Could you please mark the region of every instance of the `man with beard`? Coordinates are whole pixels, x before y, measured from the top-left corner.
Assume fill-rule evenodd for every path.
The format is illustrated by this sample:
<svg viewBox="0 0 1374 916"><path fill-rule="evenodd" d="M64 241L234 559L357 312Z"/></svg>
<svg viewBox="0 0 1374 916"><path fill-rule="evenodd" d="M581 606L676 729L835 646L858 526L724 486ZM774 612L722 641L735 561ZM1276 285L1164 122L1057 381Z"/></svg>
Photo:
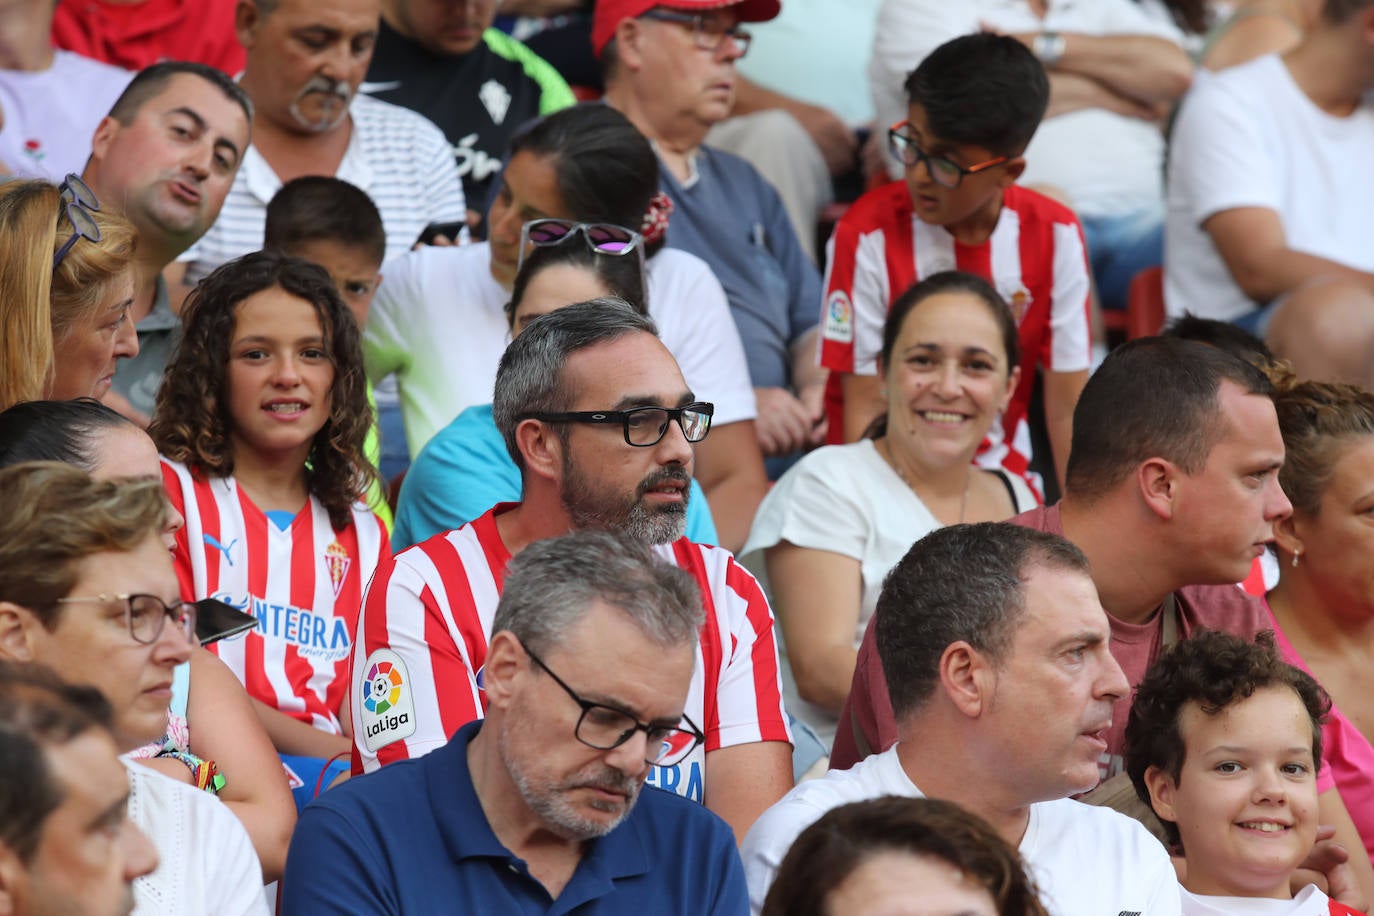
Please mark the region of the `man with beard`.
<svg viewBox="0 0 1374 916"><path fill-rule="evenodd" d="M423 759L397 764L333 790L305 810L294 835L285 885L285 913L428 913L437 903L450 913L533 913L583 911L739 915L748 899L732 833L720 819L685 799L655 788L641 789L653 765L679 761L704 739L688 707L701 652L696 639L706 616L692 576L661 557L640 538L586 530L541 542L512 559L494 619L482 682L490 714L459 729L450 742ZM361 688L367 700L411 709L397 665L382 663Z"/></svg>
<svg viewBox="0 0 1374 916"><path fill-rule="evenodd" d="M244 90L225 74L204 64L168 61L140 70L96 129L82 178L105 207L118 210L138 228L138 245L134 255L135 291L129 318L136 322L140 352L120 366L107 402L143 425L148 423L167 361L178 337L178 320L171 307L162 271L201 237L217 218L249 143L252 109Z"/></svg>
<svg viewBox="0 0 1374 916"><path fill-rule="evenodd" d="M434 751L461 725L483 715L482 668L490 663L492 622L510 558L535 542L585 528L619 530L693 575L707 610L685 712L703 729L705 741L673 766L656 767L648 782L705 804L742 836L757 815L791 787L790 741L782 705L772 613L757 582L723 549L695 544L682 537L695 443L708 433L713 406L696 400L650 320L619 299L597 299L564 307L531 323L504 352L495 383L493 416L523 477L523 502L498 505L475 521L403 551L379 567L366 596L355 641L352 694L355 773ZM381 691L383 671L397 690Z"/></svg>
<svg viewBox="0 0 1374 916"><path fill-rule="evenodd" d="M262 247L266 206L282 183L303 175L336 176L366 191L379 208L386 231L388 257L409 249L429 223L463 221L466 212L461 186L450 149L440 130L418 114L356 93L369 64L378 29L380 0L241 0L236 11L236 28L247 55L240 83L254 104L253 138L218 221L186 256L185 283L193 284L221 264Z"/></svg>

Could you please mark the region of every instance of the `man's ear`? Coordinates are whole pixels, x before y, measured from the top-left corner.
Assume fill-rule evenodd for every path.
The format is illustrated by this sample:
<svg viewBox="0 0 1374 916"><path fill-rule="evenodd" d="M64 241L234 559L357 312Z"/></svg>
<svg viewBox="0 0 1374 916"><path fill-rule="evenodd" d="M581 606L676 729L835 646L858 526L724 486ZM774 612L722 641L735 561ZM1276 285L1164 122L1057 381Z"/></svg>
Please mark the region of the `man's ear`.
<svg viewBox="0 0 1374 916"><path fill-rule="evenodd" d="M246 49L252 48L256 41L258 31L264 19L256 0L238 0L235 9L235 31L240 44Z"/></svg>
<svg viewBox="0 0 1374 916"><path fill-rule="evenodd" d="M1177 787L1174 778L1156 766L1149 766L1144 774L1144 778L1150 797L1151 805L1155 813L1161 820L1176 823L1177 817L1175 804Z"/></svg>
<svg viewBox="0 0 1374 916"><path fill-rule="evenodd" d="M947 646L940 658L938 665L939 686L958 710L971 719L977 718L985 712L995 686L995 673L984 655L965 641L957 641Z"/></svg>
<svg viewBox="0 0 1374 916"><path fill-rule="evenodd" d="M489 642L486 660L483 669L483 687L489 705L505 706L515 691L516 680L523 671L527 670L530 663L529 657L518 640L511 632L503 630L494 634Z"/></svg>
<svg viewBox="0 0 1374 916"><path fill-rule="evenodd" d="M117 120L107 115L99 123L96 128L91 141L91 152L92 158L104 159L111 145L121 126Z"/></svg>
<svg viewBox="0 0 1374 916"><path fill-rule="evenodd" d="M1137 467L1136 476L1137 484L1142 498L1149 509L1161 519L1166 520L1172 519L1177 510L1177 501L1179 494L1179 470L1176 465L1166 459L1155 457L1146 460Z"/></svg>
<svg viewBox="0 0 1374 916"><path fill-rule="evenodd" d="M626 17L617 24L613 37L616 43L616 56L619 63L630 70L639 70L644 64L644 36L643 25L639 19Z"/></svg>
<svg viewBox="0 0 1374 916"><path fill-rule="evenodd" d="M41 628L41 624L29 609L15 603L0 601L0 659L23 662L33 661L36 655L34 642L35 628Z"/></svg>
<svg viewBox="0 0 1374 916"><path fill-rule="evenodd" d="M516 429L516 443L524 459L525 467L527 471L552 480L558 480L562 472L564 442L552 425L534 419L527 419L519 422Z"/></svg>

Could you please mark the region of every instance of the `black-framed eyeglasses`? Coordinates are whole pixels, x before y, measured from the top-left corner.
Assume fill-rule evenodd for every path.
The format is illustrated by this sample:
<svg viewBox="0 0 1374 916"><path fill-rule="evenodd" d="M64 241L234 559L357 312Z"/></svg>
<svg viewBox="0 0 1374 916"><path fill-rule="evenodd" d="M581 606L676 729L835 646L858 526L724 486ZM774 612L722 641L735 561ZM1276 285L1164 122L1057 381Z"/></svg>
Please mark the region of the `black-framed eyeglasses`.
<svg viewBox="0 0 1374 916"><path fill-rule="evenodd" d="M665 436L670 421L676 421L688 442L695 443L702 441L709 431L715 406L707 402L695 402L678 408L648 406L619 410L523 414L520 419L532 419L544 422L574 422L596 424L621 424L626 444L637 447L650 447L656 445Z"/></svg>
<svg viewBox="0 0 1374 916"><path fill-rule="evenodd" d="M148 594L101 594L92 596L74 596L58 599L57 604L70 603L93 602L107 603L123 602L126 625L132 638L140 644L152 644L159 638L168 619L173 620L187 640L194 645L199 645L195 633L197 610L193 603L179 601L169 604L156 596Z"/></svg>
<svg viewBox="0 0 1374 916"><path fill-rule="evenodd" d="M531 247L547 247L559 245L576 235L580 235L592 251L598 254L617 257L638 253L642 273L644 240L640 233L616 224L606 223L591 223L555 218L543 218L523 223L517 270L523 265L527 253Z"/></svg>
<svg viewBox="0 0 1374 916"><path fill-rule="evenodd" d="M646 739L646 762L652 765L673 766L681 762L706 739L701 731L684 713L681 720L687 727L657 725L642 723L625 711L617 708L584 700L535 654L528 647L524 647L531 660L547 673L582 710L575 731L575 737L583 744L599 750L610 750L625 744L638 732L644 732Z"/></svg>
<svg viewBox="0 0 1374 916"><path fill-rule="evenodd" d="M967 167L940 156L933 156L922 151L907 131L911 128L909 121L895 123L888 131L889 148L893 156L910 168L924 161L932 180L943 187L953 189L958 187L964 176L974 174L1007 163L1010 157L1001 156Z"/></svg>
<svg viewBox="0 0 1374 916"><path fill-rule="evenodd" d="M54 253L53 266L54 272L79 239L84 238L93 242L99 242L102 236L99 226L91 214L100 210L99 200L93 192L77 175L69 173L59 187L63 210L74 230L72 236Z"/></svg>
<svg viewBox="0 0 1374 916"><path fill-rule="evenodd" d="M737 25L728 26L719 18L709 18L702 14L694 14L662 9L652 9L642 14L640 18L691 26L694 44L698 49L718 53L727 37L733 40L738 49L738 58L747 55L753 34Z"/></svg>

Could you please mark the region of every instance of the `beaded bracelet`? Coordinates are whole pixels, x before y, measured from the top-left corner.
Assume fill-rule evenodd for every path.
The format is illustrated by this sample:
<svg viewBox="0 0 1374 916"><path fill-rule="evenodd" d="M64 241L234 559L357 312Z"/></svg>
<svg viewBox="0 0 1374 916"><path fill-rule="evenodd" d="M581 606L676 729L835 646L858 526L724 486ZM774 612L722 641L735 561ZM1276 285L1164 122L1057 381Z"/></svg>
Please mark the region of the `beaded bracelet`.
<svg viewBox="0 0 1374 916"><path fill-rule="evenodd" d="M212 760L205 760L187 752L167 750L158 754L157 758L175 759L187 766L191 772L192 782L197 788L218 795L226 783L226 779L220 772L216 763Z"/></svg>

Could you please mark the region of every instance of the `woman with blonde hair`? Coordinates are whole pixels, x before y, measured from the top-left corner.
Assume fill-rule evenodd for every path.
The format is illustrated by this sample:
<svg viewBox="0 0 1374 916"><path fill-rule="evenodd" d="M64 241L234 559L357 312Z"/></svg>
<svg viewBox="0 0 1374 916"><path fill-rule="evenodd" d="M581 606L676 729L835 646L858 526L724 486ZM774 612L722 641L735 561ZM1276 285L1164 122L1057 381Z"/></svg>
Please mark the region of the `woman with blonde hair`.
<svg viewBox="0 0 1374 916"><path fill-rule="evenodd" d="M111 386L116 360L138 354L137 336L127 314L133 299L132 259L136 243L136 229L121 216L101 210L99 201L77 176L71 175L58 187L44 181L16 181L0 185L0 410L22 401L46 398L62 400L85 396L102 397Z"/></svg>

